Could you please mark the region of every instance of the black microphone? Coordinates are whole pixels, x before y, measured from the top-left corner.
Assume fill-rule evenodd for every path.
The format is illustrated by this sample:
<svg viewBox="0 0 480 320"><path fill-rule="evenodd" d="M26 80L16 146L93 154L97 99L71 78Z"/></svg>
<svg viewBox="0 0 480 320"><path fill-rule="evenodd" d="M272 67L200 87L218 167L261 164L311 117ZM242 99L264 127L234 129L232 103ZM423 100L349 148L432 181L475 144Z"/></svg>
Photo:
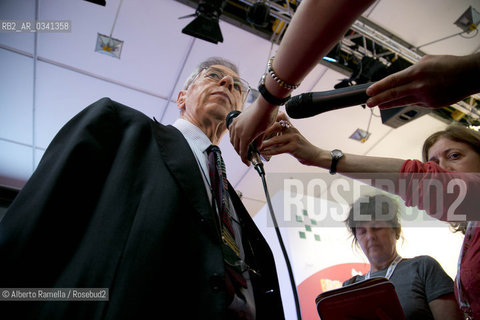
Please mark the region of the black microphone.
<svg viewBox="0 0 480 320"><path fill-rule="evenodd" d="M286 103L286 113L292 118L297 119L306 118L326 112L339 109L362 104L365 104L369 97L366 93L366 89L374 82L367 83L328 91L304 93L293 97Z"/></svg>
<svg viewBox="0 0 480 320"><path fill-rule="evenodd" d="M263 167L263 163L260 158L260 154L257 149L254 142L249 145L248 152L248 159L253 163L254 167L261 176L266 174ZM233 120L242 112L235 110L230 112L229 112L226 117L226 123L227 129L228 129Z"/></svg>

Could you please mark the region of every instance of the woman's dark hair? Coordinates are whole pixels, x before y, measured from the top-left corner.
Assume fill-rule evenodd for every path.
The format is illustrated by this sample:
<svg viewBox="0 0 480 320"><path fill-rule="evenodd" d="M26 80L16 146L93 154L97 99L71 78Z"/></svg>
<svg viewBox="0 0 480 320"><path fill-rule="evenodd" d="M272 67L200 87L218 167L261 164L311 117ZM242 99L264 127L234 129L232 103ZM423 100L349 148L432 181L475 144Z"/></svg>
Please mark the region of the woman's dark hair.
<svg viewBox="0 0 480 320"><path fill-rule="evenodd" d="M465 222L450 222L450 228L454 233L459 232L463 234L464 235L466 234L467 224L468 226L468 221L463 221Z"/></svg>
<svg viewBox="0 0 480 320"><path fill-rule="evenodd" d="M356 235L356 230L358 225L364 222L375 221L385 221L394 229L397 239L399 239L401 234L401 228L398 205L394 199L384 194L377 194L377 195L359 198L352 206L349 212L348 218L345 222L347 229L353 238L353 242L356 246L359 243Z"/></svg>
<svg viewBox="0 0 480 320"><path fill-rule="evenodd" d="M444 130L436 132L428 137L425 141L423 145L422 152L422 157L424 162L428 162L429 155L428 153L430 148L441 138L446 138L453 141L458 142L464 143L470 146L476 153L480 155L480 134L477 132L464 126L455 124L449 126Z"/></svg>

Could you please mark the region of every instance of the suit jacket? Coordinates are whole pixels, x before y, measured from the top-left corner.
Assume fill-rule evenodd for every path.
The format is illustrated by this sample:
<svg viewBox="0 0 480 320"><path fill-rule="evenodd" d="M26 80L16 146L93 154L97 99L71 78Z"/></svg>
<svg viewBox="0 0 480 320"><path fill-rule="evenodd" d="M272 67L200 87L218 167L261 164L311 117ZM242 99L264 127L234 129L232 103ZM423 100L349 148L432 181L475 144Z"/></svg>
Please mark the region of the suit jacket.
<svg viewBox="0 0 480 320"><path fill-rule="evenodd" d="M0 302L1 314L15 313L18 319L159 319L171 314L180 319L221 319L225 317L226 301L223 260L216 220L195 158L182 134L174 127L161 125L135 110L105 98L83 110L63 127L49 146L37 169L10 207L0 225L0 288L109 288L109 302ZM257 319L284 319L276 272L272 252L231 186L230 195L242 225L242 233L247 263L259 272L260 276L251 275L257 310Z"/></svg>

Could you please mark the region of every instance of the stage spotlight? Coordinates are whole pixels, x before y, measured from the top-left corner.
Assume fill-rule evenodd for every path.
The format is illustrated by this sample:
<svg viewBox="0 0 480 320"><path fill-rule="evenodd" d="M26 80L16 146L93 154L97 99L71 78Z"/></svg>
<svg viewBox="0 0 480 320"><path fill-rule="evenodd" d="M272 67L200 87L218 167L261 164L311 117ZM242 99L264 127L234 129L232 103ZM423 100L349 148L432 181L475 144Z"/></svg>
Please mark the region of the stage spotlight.
<svg viewBox="0 0 480 320"><path fill-rule="evenodd" d="M268 24L268 19L270 12L270 8L263 0L258 2L257 2L251 7L249 9L247 13L247 21L255 26L265 28Z"/></svg>
<svg viewBox="0 0 480 320"><path fill-rule="evenodd" d="M333 63L342 63L342 53L341 49L342 43L341 40L327 55L322 58L324 60Z"/></svg>
<svg viewBox="0 0 480 320"><path fill-rule="evenodd" d="M350 79L342 79L338 84L334 85L334 89L337 89L344 88L348 87L352 85L352 83Z"/></svg>
<svg viewBox="0 0 480 320"><path fill-rule="evenodd" d="M193 16L197 17L184 28L183 27L182 33L213 43L223 42L223 38L219 24L219 18L223 11L226 0L200 0L196 12L192 15L182 17L179 19Z"/></svg>
<svg viewBox="0 0 480 320"><path fill-rule="evenodd" d="M103 6L106 6L106 0L85 0L85 1L89 2Z"/></svg>

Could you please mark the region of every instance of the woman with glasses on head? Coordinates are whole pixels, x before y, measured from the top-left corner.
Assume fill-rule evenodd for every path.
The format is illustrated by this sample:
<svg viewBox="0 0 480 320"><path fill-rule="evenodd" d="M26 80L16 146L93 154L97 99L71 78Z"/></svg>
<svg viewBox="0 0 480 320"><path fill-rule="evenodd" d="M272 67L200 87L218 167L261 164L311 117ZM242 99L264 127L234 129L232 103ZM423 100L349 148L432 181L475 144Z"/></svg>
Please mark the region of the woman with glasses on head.
<svg viewBox="0 0 480 320"><path fill-rule="evenodd" d="M393 283L401 305L407 319L463 319L455 300L453 281L445 272L436 260L428 256L420 256L412 258L403 258L397 252L396 247L397 241L401 236L401 227L397 204L394 199L382 194L359 198L352 206L348 217L345 222L348 230L353 238L353 243L361 248L370 263L370 269L368 273L362 276L356 276L344 282L343 286L376 277L383 277L388 279Z"/></svg>

